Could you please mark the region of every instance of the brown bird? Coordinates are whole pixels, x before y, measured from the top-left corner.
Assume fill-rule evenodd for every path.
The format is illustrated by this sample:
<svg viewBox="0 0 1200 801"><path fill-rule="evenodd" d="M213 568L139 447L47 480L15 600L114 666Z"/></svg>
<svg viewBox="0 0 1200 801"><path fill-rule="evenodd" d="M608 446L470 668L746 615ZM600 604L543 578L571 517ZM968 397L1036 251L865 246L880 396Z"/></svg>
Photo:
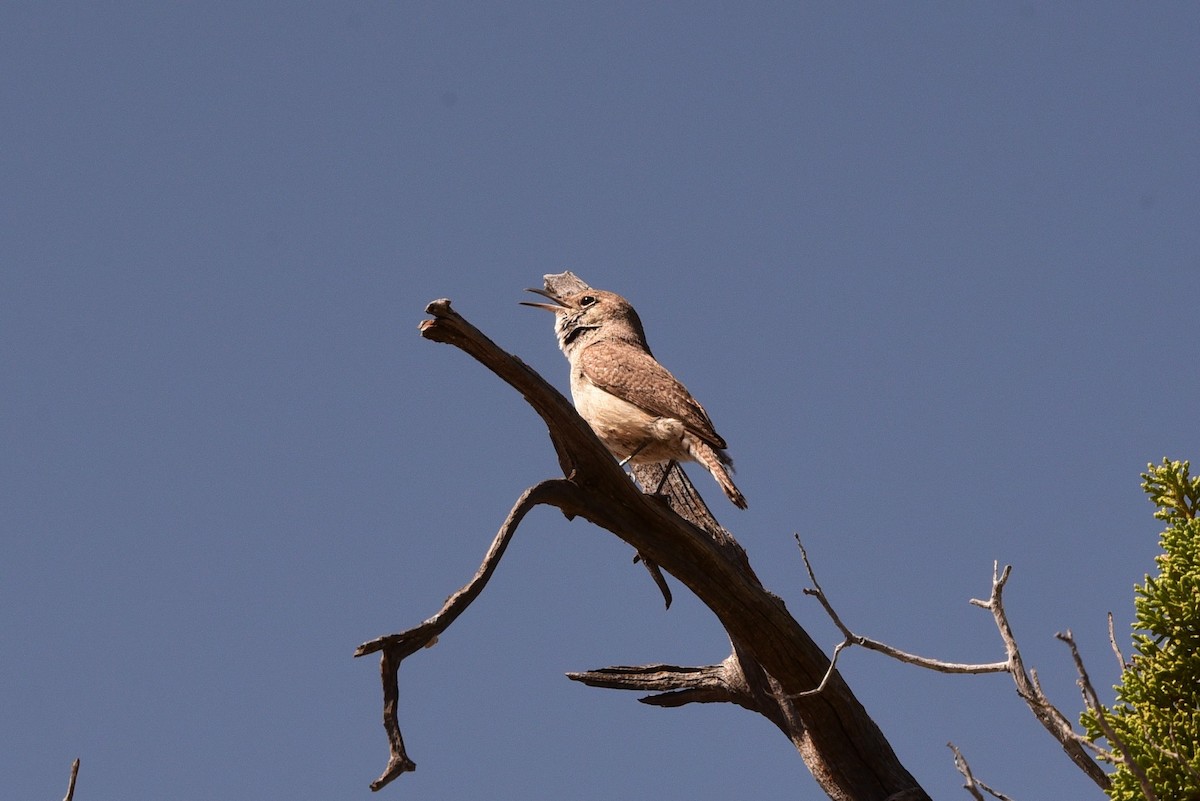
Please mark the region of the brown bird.
<svg viewBox="0 0 1200 801"><path fill-rule="evenodd" d="M715 430L707 413L680 381L654 359L646 341L643 326L635 310L624 297L611 292L589 288L561 295L539 289L527 290L546 297L551 303L522 302L526 305L554 312L558 343L571 365L570 385L575 408L621 464L697 461L713 476L731 502L743 510L748 504L731 479L732 461L725 452L726 442Z"/></svg>

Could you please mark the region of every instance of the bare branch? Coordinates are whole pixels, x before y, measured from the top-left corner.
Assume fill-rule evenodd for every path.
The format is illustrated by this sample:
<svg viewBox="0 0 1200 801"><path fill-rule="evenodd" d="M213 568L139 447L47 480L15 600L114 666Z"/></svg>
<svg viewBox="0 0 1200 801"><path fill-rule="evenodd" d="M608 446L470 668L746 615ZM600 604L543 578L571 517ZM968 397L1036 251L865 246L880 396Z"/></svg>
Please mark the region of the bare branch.
<svg viewBox="0 0 1200 801"><path fill-rule="evenodd" d="M842 651L855 643L852 639L845 639L835 646L830 660L830 664L820 683L815 688L794 694L790 697L803 697L816 695L824 691L832 677L835 675L836 664Z"/></svg>
<svg viewBox="0 0 1200 801"><path fill-rule="evenodd" d="M956 768L964 777L967 783L962 786L978 801L984 801L981 789L1000 801L1013 801L1010 797L992 788L974 777L969 765L955 744L951 742L947 744L954 754L954 763Z"/></svg>
<svg viewBox="0 0 1200 801"><path fill-rule="evenodd" d="M1025 667L1015 637L1003 606L1003 590L1011 572L1011 565L1006 566L1002 572L998 572L998 562L994 562L992 591L988 601L971 600L972 604L990 610L1009 657L1009 672L1013 679L1018 694L1026 703L1035 717L1060 744L1070 760L1102 789L1108 789L1111 783L1108 776L1082 745L1071 723L1048 699L1037 680L1036 672L1030 673Z"/></svg>
<svg viewBox="0 0 1200 801"><path fill-rule="evenodd" d="M976 674L1006 672L1009 668L1009 662L983 663L979 664L946 662L905 652L880 641L856 634L847 627L836 612L816 577L805 548L798 534L794 536L798 545L813 588L805 588L803 593L817 598L833 622L846 638L838 647L837 651L850 645L856 645L885 654L899 661L940 672L962 674Z"/></svg>
<svg viewBox="0 0 1200 801"><path fill-rule="evenodd" d="M746 700L790 738L821 787L832 799L928 799L837 671L829 671L830 660L789 612L781 600L763 588L734 539L714 521L709 525L698 512L703 504L675 491L676 486L686 488L683 471L672 470L666 479L667 497L645 495L628 477L567 400L519 359L505 352L440 300L426 307L433 318L420 324L421 336L462 349L521 393L545 423L565 478L537 485L543 497L521 501L510 515L513 525L528 505L539 502L557 506L567 518L581 517L616 535L695 594L713 612L730 637L734 652L726 664L726 678L738 693L745 686ZM363 643L358 654L385 651L393 673L399 660L430 643L477 594L486 578L490 556L475 579L439 613L411 631ZM658 703L684 703L701 698L694 688L686 688L659 697ZM824 682L825 688L819 697L788 697ZM402 746L388 729L393 756L403 755ZM502 547L503 531L492 548ZM744 685L733 684L739 675Z"/></svg>
<svg viewBox="0 0 1200 801"><path fill-rule="evenodd" d="M1117 735L1108 720L1106 711L1091 683L1071 631L1067 629L1066 633L1060 633L1055 636L1069 646L1078 676L1077 682L1086 706L1093 714L1106 740L1121 753L1123 763L1134 774L1147 801L1157 801L1157 797L1144 770L1134 757L1125 741Z"/></svg>
<svg viewBox="0 0 1200 801"><path fill-rule="evenodd" d="M640 691L657 691L662 694L646 696L639 699L642 703L666 707L675 707L690 703L740 702L746 699L739 697L726 679L726 668L725 664L700 667L684 667L662 664L641 666L620 666L566 674L569 679L594 687Z"/></svg>
<svg viewBox="0 0 1200 801"><path fill-rule="evenodd" d="M1088 748L1104 757L1103 750L1075 732L1072 724L1049 700L1038 681L1036 671L1027 671L1003 605L1003 591L1013 569L1010 564L1001 571L997 562L993 563L992 589L988 600L971 599L970 603L991 612L1007 654L1007 659L1002 662L975 664L951 663L911 654L852 632L836 612L818 581L799 535L795 535L812 587L804 590L805 594L816 597L845 639L835 648L833 662L843 649L851 645L858 645L881 653L903 662L939 672L976 674L1007 672L1013 679L1018 694L1050 734L1058 740L1068 757L1100 787L1106 789L1110 782L1108 776L1089 754ZM788 697L801 697L819 692L826 685L824 680L815 688ZM825 678L833 674L832 662Z"/></svg>
<svg viewBox="0 0 1200 801"><path fill-rule="evenodd" d="M643 558L641 554L635 554L633 561L636 563L641 562L650 575L656 586L659 590L664 600L665 608L669 609L673 600L671 591L658 565L651 560Z"/></svg>
<svg viewBox="0 0 1200 801"><path fill-rule="evenodd" d="M407 656L421 648L430 646L478 596L489 580L522 519L534 506L545 503L563 502L564 493L571 493L571 484L561 479L543 481L522 493L497 533L478 570L470 582L451 595L439 611L419 626L401 633L378 638L361 644L356 650L354 656L358 657L387 648L393 648Z"/></svg>
<svg viewBox="0 0 1200 801"><path fill-rule="evenodd" d="M73 762L70 773L68 789L66 794L64 797L64 801L72 801L74 795L77 777L80 765L80 761L77 757Z"/></svg>
<svg viewBox="0 0 1200 801"><path fill-rule="evenodd" d="M475 575L469 583L450 596L439 611L420 625L401 633L380 637L362 644L355 651L355 657L381 651L380 669L383 694L383 721L389 744L389 760L384 772L370 785L372 790L378 790L405 772L415 770L416 765L406 753L398 719L399 684L398 673L402 660L421 649L433 646L438 638L479 595L494 572L520 522L530 509L539 504L561 499L568 483L561 479L543 482L525 491L520 497L501 526Z"/></svg>
<svg viewBox="0 0 1200 801"><path fill-rule="evenodd" d="M964 778L966 782L963 786L971 795L977 801L985 801L984 797L977 785L968 763L954 744L951 742L947 744L954 754L954 763L956 768Z"/></svg>
<svg viewBox="0 0 1200 801"><path fill-rule="evenodd" d="M384 648L381 655L380 664L381 681L383 689L383 722L389 745L389 760L384 772L370 784L371 791L377 791L405 772L416 770L416 765L407 754L398 720L399 685L398 678L399 663L403 657L394 657L391 649Z"/></svg>
<svg viewBox="0 0 1200 801"><path fill-rule="evenodd" d="M1124 658L1116 639L1114 628L1114 618L1111 610L1107 615L1109 640L1113 652L1118 662L1119 670L1123 672L1128 666Z"/></svg>

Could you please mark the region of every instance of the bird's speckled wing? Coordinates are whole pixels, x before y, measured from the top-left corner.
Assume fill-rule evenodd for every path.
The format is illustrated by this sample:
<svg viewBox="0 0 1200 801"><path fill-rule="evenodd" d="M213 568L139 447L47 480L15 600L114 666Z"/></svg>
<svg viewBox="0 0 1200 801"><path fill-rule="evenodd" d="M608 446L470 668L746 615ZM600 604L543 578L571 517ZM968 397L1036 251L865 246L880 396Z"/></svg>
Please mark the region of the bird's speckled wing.
<svg viewBox="0 0 1200 801"><path fill-rule="evenodd" d="M691 395L685 387L650 355L634 345L618 340L601 340L588 345L579 356L579 367L592 383L607 392L623 399L657 416L678 419L695 435L717 449L727 449L725 441L717 434L705 410Z"/></svg>

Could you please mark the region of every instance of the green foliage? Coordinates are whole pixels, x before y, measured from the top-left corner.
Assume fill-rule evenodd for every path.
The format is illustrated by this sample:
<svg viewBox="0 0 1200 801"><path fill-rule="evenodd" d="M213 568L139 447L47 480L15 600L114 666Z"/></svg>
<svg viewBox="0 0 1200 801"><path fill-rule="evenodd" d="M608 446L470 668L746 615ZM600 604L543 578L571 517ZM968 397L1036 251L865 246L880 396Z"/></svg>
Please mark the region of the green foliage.
<svg viewBox="0 0 1200 801"><path fill-rule="evenodd" d="M1116 687L1117 703L1105 712L1105 720L1142 770L1160 801L1200 801L1200 518L1200 478L1189 477L1189 463L1164 460L1161 465L1150 464L1141 485L1156 507L1155 517L1166 522L1167 528L1161 535L1162 554L1156 557L1158 576L1146 576L1145 584L1135 587L1134 653ZM1123 801L1146 798L1138 778L1128 765L1120 764L1112 775L1109 797ZM1082 720L1090 737L1105 739L1095 714L1085 713ZM1119 756L1122 751L1118 743L1110 739L1109 746Z"/></svg>

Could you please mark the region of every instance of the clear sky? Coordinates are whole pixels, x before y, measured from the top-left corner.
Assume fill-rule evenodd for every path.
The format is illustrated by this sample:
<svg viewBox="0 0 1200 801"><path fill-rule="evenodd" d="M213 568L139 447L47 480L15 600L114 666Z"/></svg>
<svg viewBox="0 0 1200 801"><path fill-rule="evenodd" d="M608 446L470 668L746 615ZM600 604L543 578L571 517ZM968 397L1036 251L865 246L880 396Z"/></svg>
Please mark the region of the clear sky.
<svg viewBox="0 0 1200 801"><path fill-rule="evenodd" d="M468 578L518 493L558 470L543 424L510 389L459 352L418 338L425 303L440 296L565 391L568 366L556 349L548 315L516 305L543 274L568 269L636 304L656 354L703 401L736 460L749 511L734 510L702 471L690 472L767 584L830 649L839 638L810 598L792 532L802 533L823 584L849 625L908 650L962 662L1003 658L990 617L966 602L987 595L993 559L1014 564L1008 607L1027 659L1071 718L1080 706L1068 653L1052 636L1071 627L1102 690L1117 679L1103 618L1111 609L1126 640L1134 586L1152 566L1159 526L1137 484L1147 461L1199 457L1196 305L1200 283L1200 7L1193 3L513 3L6 3L0 6L0 729L0 797L61 798L72 758L82 758L79 799L365 799L386 758L376 660L350 658L360 641L417 624ZM562 673L612 664L717 662L729 651L715 620L679 587L669 613L623 542L548 509L529 516L486 594L436 646L406 661L401 675L404 733L418 769L383 792L400 799L822 798L791 745L765 720L731 707L647 708L628 695L571 684ZM843 672L909 768L936 798L965 798L945 742L958 743L981 778L1018 799L1100 797L1021 704L1005 676L948 678L851 650Z"/></svg>

